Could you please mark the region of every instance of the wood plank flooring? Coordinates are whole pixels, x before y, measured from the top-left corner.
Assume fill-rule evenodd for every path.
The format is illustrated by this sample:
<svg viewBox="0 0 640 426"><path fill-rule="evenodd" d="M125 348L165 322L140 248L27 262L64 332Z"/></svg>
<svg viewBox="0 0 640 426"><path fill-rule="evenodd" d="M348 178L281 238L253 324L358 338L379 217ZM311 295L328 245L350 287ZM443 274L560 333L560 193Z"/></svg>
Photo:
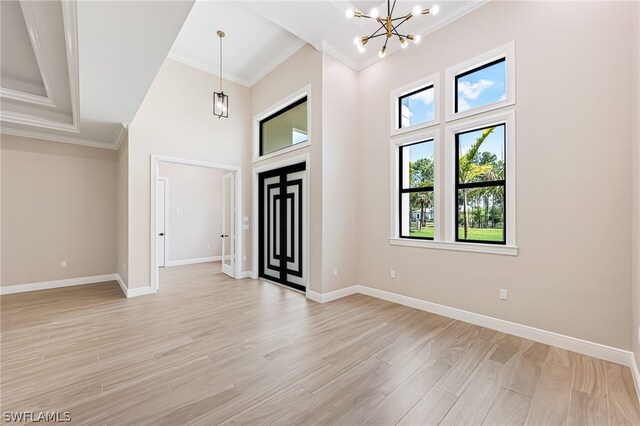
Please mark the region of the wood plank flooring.
<svg viewBox="0 0 640 426"><path fill-rule="evenodd" d="M354 295L325 304L312 303L301 294L259 280L231 280L209 263L162 269L160 294L126 300L116 282L1 296L0 411L71 412L72 424L129 425L297 424L443 425L640 425L640 409L629 368L362 295Z"/></svg>

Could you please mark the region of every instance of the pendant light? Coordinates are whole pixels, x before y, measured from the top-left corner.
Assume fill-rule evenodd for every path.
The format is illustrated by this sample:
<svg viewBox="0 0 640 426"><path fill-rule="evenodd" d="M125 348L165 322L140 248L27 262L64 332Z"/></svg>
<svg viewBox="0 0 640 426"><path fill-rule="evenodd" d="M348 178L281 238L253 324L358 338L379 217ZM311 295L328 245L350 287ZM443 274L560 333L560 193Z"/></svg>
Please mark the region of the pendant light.
<svg viewBox="0 0 640 426"><path fill-rule="evenodd" d="M219 75L220 81L219 92L214 92L213 97L213 114L219 118L228 118L228 95L225 95L222 88L222 80L223 82L222 71L223 59L222 42L225 35L223 31L218 30L217 34L220 40L220 71Z"/></svg>

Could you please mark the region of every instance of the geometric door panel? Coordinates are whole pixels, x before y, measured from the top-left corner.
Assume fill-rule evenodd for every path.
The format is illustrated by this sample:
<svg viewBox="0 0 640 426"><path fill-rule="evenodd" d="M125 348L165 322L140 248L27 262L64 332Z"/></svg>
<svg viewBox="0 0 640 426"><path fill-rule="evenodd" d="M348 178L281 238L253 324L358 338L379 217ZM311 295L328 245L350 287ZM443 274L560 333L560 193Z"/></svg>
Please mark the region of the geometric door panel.
<svg viewBox="0 0 640 426"><path fill-rule="evenodd" d="M305 162L295 165L259 174L259 276L283 284L302 291L306 290L306 265L304 265L303 200L304 181L306 177L305 168Z"/></svg>

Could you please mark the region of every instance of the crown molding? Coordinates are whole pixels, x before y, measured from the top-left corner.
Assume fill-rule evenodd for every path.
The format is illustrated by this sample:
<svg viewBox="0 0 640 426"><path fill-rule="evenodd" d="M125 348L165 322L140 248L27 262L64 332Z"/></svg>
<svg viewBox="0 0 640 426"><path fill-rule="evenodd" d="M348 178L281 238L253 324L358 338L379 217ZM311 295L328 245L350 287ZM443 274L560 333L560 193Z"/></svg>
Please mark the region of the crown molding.
<svg viewBox="0 0 640 426"><path fill-rule="evenodd" d="M325 40L321 40L320 47L318 50L322 51L330 55L336 59L349 67L354 70L357 71L359 67L357 63L344 54L337 48L330 43Z"/></svg>
<svg viewBox="0 0 640 426"><path fill-rule="evenodd" d="M213 75L218 76L220 70L215 70L211 67L205 64L200 61L189 58L174 52L170 52L167 57L168 58L181 63L206 72ZM248 88L251 85L249 81L232 74L224 73L223 79L243 86Z"/></svg>
<svg viewBox="0 0 640 426"><path fill-rule="evenodd" d="M79 97L79 72L78 49L77 18L76 9L76 0L61 1L66 50L67 56L67 63L69 78L70 95L73 125L79 130L80 119L79 114L80 110L79 106L80 102Z"/></svg>
<svg viewBox="0 0 640 426"><path fill-rule="evenodd" d="M223 79L243 86L249 88L259 81L303 47L307 43L300 39L299 42L295 43L290 48L283 50L272 59L266 66L262 67L259 73L249 80L240 77L236 75L224 72ZM170 52L167 57L168 58L216 76L219 76L219 70L215 70L211 67L195 59L189 58L174 52Z"/></svg>
<svg viewBox="0 0 640 426"><path fill-rule="evenodd" d="M54 107L56 106L51 98L44 96L37 95L12 89L4 88L0 87L0 97L3 98L17 101L27 103L48 107Z"/></svg>
<svg viewBox="0 0 640 426"><path fill-rule="evenodd" d="M254 85L275 69L298 51L308 43L302 39L298 39L298 43L292 44L290 48L281 51L280 54L275 55L272 61L261 69L261 71L253 78L250 81L249 87Z"/></svg>
<svg viewBox="0 0 640 426"><path fill-rule="evenodd" d="M50 141L84 146L103 149L118 150L115 146L115 142L109 143L102 142L86 139L72 137L52 134L28 130L19 129L4 127L0 127L0 134L7 135Z"/></svg>
<svg viewBox="0 0 640 426"><path fill-rule="evenodd" d="M124 140L124 139L128 132L128 127L129 126L124 123L120 123L113 142L113 149L114 149L118 150Z"/></svg>
<svg viewBox="0 0 640 426"><path fill-rule="evenodd" d="M32 115L15 112L12 111L0 110L0 121L17 124L43 128L51 130L64 131L76 133L80 133L78 127L74 124L66 123Z"/></svg>
<svg viewBox="0 0 640 426"><path fill-rule="evenodd" d="M46 95L46 99L50 101L46 106L55 106L55 102L53 98L49 77L45 66L44 55L41 46L38 32L33 13L31 2L26 0L20 0L20 4L31 43L32 47L43 83ZM10 99L20 100L21 99L9 98ZM35 102L31 101L31 103L39 103Z"/></svg>

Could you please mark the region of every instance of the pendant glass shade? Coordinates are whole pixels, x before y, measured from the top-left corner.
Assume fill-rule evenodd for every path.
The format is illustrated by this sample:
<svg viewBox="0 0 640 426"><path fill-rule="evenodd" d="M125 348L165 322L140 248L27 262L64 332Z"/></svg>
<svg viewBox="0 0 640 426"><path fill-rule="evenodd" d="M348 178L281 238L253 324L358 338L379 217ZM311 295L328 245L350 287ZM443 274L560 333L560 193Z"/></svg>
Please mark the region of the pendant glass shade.
<svg viewBox="0 0 640 426"><path fill-rule="evenodd" d="M228 118L228 95L225 95L224 92L214 92L213 97L213 114L220 118Z"/></svg>

